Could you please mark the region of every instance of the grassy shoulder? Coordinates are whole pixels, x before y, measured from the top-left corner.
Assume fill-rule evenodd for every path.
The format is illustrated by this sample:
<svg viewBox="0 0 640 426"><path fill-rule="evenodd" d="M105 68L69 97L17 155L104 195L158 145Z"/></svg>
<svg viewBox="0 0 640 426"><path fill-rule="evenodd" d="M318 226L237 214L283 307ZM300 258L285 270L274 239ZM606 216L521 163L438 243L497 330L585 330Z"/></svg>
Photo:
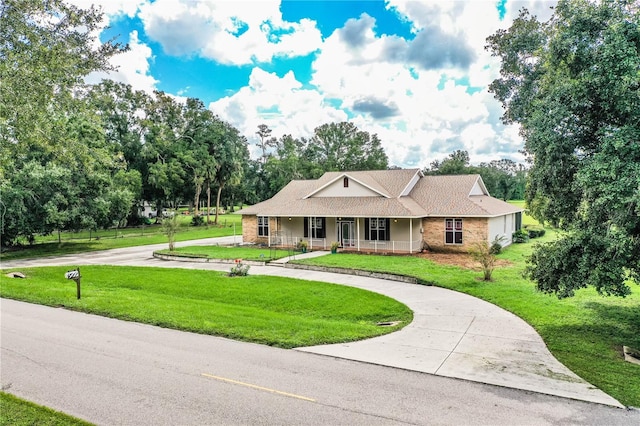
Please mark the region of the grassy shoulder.
<svg viewBox="0 0 640 426"><path fill-rule="evenodd" d="M192 257L229 260L234 259L238 259L254 261L268 261L283 258L294 254L286 250L276 250L268 248L233 246L189 246L187 247L181 247L177 248L173 251L165 250L160 250L156 252L161 254L188 257Z"/></svg>
<svg viewBox="0 0 640 426"><path fill-rule="evenodd" d="M287 348L360 340L394 331L412 322L412 312L404 305L388 297L359 289L324 283L269 276L228 277L225 273L208 271L156 268L104 266L83 266L81 270L82 299L76 300L75 282L63 279L68 267L48 267L20 269L28 277L24 279L3 279L0 296L51 306L63 306L68 309L182 330ZM378 327L377 322L402 321L397 327Z"/></svg>
<svg viewBox="0 0 640 426"><path fill-rule="evenodd" d="M592 288L578 291L575 297L561 300L552 295L546 295L537 291L534 284L522 277L526 256L532 251L532 244L513 244L498 257L511 263L495 270L493 282L484 282L479 279L483 274L479 271L438 264L426 259L404 256L378 256L340 253L336 255L295 261L299 263L404 274L413 276L436 285L472 295L495 304L521 317L536 329L556 358L581 377L627 405L640 407L640 366L625 362L622 355L622 345L640 348L640 286L632 285L633 294L625 298L605 297L598 295ZM535 241L551 240L556 234L550 230L543 238Z"/></svg>
<svg viewBox="0 0 640 426"><path fill-rule="evenodd" d="M70 425L85 426L89 426L92 424L65 414L24 400L4 392L0 392L0 425L5 426L25 426L29 425L50 426L65 426Z"/></svg>
<svg viewBox="0 0 640 426"><path fill-rule="evenodd" d="M167 243L167 238L160 225L143 228L122 229L117 232L119 236L115 237L115 231L111 230L100 238L101 234L93 235L90 241L88 232L76 233L63 233L62 243L57 243L57 236L49 236L38 238L35 244L24 246L14 250L4 252L0 254L0 259L5 261L46 256L55 256L78 253L154 244ZM241 239L242 232L240 215L230 214L224 216L220 221L220 225L215 225L195 227L190 226L190 217L180 217L181 225L176 236L176 241L186 241L199 239L237 235Z"/></svg>

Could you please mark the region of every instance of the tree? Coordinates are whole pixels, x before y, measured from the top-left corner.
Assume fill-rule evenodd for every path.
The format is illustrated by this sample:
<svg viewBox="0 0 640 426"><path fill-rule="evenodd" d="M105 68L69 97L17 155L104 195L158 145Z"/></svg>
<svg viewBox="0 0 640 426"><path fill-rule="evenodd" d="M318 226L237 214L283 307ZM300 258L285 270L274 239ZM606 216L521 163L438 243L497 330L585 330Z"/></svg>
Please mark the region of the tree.
<svg viewBox="0 0 640 426"><path fill-rule="evenodd" d="M213 154L215 158L215 174L211 176L211 183L216 184L217 188L215 222L217 225L219 216L221 193L227 184L238 184L243 177L243 173L244 169L243 164L248 161L249 157L246 138L240 135L239 131L234 127L227 123L223 123L223 131L221 135L221 139L217 145Z"/></svg>
<svg viewBox="0 0 640 426"><path fill-rule="evenodd" d="M185 129L180 139L184 146L181 155L181 159L191 174L194 187L194 201L195 213L197 217L200 201L200 197L207 178L216 167L216 160L213 154L220 143L219 138L223 123L211 111L206 109L203 102L198 99L188 98L184 107Z"/></svg>
<svg viewBox="0 0 640 426"><path fill-rule="evenodd" d="M263 189L264 199L270 198L279 191L293 179L304 179L308 177L307 174L309 167L305 167L304 160L301 154L304 150L303 141L294 138L290 135L285 135L277 141L276 148L274 155L269 158L264 166L264 181L268 184Z"/></svg>
<svg viewBox="0 0 640 426"><path fill-rule="evenodd" d="M95 37L103 16L94 7L85 10L66 4L59 0L44 1L36 0L5 0L0 5L0 179L10 175L25 162L36 160L43 162L56 158L73 159L76 153L69 146L61 147L64 142L64 129L56 117L64 117L66 111L77 111L78 105L71 93L83 86L83 78L91 72L111 69L108 60L111 56L123 50L123 46L109 42L99 44Z"/></svg>
<svg viewBox="0 0 640 426"><path fill-rule="evenodd" d="M524 198L524 194L526 178L526 170L524 166L508 159L503 159L499 160L493 160L488 163L481 163L478 167L472 168L477 173L481 175L486 187L492 196L506 201L512 199L516 199L520 200Z"/></svg>
<svg viewBox="0 0 640 426"><path fill-rule="evenodd" d="M262 164L266 163L267 159L267 154L266 152L267 148L276 146L276 138L270 137L272 130L265 124L260 124L256 133L260 137L259 145L262 151Z"/></svg>
<svg viewBox="0 0 640 426"><path fill-rule="evenodd" d="M430 168L424 170L425 174L447 175L471 174L475 172L470 169L470 158L468 152L465 150L456 150L445 159L441 161L433 161L430 166Z"/></svg>
<svg viewBox="0 0 640 426"><path fill-rule="evenodd" d="M305 155L309 162L317 164L322 172L334 171L379 170L388 169L388 158L377 135L371 135L367 132L359 130L353 123L347 122L330 123L317 127L314 131L314 135L306 146L306 151Z"/></svg>
<svg viewBox="0 0 640 426"><path fill-rule="evenodd" d="M539 290L563 297L572 296L577 289L592 285L602 294L623 296L631 292L626 280L640 281L640 127L640 9L636 1L626 0L610 1L560 0L549 22L541 23L524 10L508 30L501 30L489 38L487 48L502 60L501 75L489 88L505 107L504 123L519 123L525 143L525 150L531 162L526 199L532 214L538 219L558 226L565 231L560 239L536 249L530 260L526 275L536 281Z"/></svg>
<svg viewBox="0 0 640 426"><path fill-rule="evenodd" d="M157 217L161 217L162 207L170 204L175 207L182 200L186 198L185 189L188 178L183 161L182 154L184 146L179 142L186 126L181 105L171 97L163 92L157 91L153 100L147 106L144 123L145 128L144 143L142 154L148 164L149 171L147 183L144 187L144 198L154 202L157 209Z"/></svg>
<svg viewBox="0 0 640 426"><path fill-rule="evenodd" d="M100 118L78 94L84 90L84 77L92 71L110 70L109 58L121 50L121 46L108 42L101 45L95 38L103 16L94 8L84 10L65 4L61 1L9 0L0 3L0 186L2 193L0 208L2 215L1 242L4 247L14 244L22 237L33 243L35 234L46 234L56 230L90 228L107 225L111 204L107 196L113 187L110 183L111 174L117 169L116 157L106 144Z"/></svg>

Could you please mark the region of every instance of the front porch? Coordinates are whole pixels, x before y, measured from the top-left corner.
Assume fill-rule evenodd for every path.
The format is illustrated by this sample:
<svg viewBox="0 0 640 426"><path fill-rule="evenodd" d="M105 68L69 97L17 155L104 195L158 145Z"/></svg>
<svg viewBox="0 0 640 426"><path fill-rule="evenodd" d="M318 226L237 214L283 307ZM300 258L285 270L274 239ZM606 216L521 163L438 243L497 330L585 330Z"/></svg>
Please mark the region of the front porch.
<svg viewBox="0 0 640 426"><path fill-rule="evenodd" d="M265 243L271 247L297 247L301 241L307 242L307 250L329 250L334 243L338 243L341 250L360 252L389 253L413 253L418 252L423 248L420 218L386 218L374 217L370 218L336 217L271 217L257 216L257 234L262 237L261 243Z"/></svg>

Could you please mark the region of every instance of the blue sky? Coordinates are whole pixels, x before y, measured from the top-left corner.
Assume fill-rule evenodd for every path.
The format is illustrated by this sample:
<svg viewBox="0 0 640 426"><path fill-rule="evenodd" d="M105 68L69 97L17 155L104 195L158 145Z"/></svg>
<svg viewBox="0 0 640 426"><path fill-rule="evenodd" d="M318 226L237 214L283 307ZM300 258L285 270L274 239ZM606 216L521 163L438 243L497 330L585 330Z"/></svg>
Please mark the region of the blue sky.
<svg viewBox="0 0 640 426"><path fill-rule="evenodd" d="M464 1L425 1L409 0L365 1L284 1L272 0L236 1L202 0L69 0L82 6L92 3L102 6L108 27L99 36L102 41L113 38L130 45L130 51L113 59L119 70L109 75L94 75L90 79L109 78L131 84L134 88L149 91L162 90L180 99L196 97L222 118L237 127L250 141L253 153L257 155L255 134L258 124L268 124L276 137L288 134L299 137L310 137L314 128L328 122L349 120L365 131L378 134L392 164L403 167L423 167L457 149L468 150L474 163L503 158L521 161L522 142L515 127L500 124L501 107L487 91L488 84L498 76L499 63L484 50L485 38L501 28L507 28L523 5L542 19L548 19L553 1L468 0Z"/></svg>

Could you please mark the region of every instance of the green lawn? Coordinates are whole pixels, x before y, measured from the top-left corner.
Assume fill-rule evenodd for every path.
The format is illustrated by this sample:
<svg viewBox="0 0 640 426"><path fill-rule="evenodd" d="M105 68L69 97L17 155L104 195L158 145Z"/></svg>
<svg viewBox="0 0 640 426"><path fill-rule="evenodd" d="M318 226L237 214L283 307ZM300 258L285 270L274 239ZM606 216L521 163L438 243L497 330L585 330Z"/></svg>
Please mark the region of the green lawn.
<svg viewBox="0 0 640 426"><path fill-rule="evenodd" d="M0 392L0 425L5 426L29 426L33 425L44 426L65 426L69 425L88 426L92 424L36 404L26 401L4 392Z"/></svg>
<svg viewBox="0 0 640 426"><path fill-rule="evenodd" d="M157 253L164 254L168 254L187 257L201 257L213 259L239 259L255 261L266 261L278 259L292 255L295 253L285 250L273 250L269 248L226 246L189 246L187 247L176 248L172 253L169 249L157 251Z"/></svg>
<svg viewBox="0 0 640 426"><path fill-rule="evenodd" d="M158 268L99 266L82 266L82 300L76 300L76 283L63 278L68 267L21 268L27 279L9 279L3 276L0 296L52 306L62 306L69 309L171 328L288 348L360 340L394 331L412 322L412 312L404 305L388 297L354 288L323 283L267 276L229 277L220 272ZM397 327L378 327L376 322L401 321Z"/></svg>
<svg viewBox="0 0 640 426"><path fill-rule="evenodd" d="M36 244L29 246L25 246L17 250L8 251L0 254L0 259L5 261L19 259L60 255L145 245L163 243L168 241L160 226L155 225L144 228L123 229L118 231L118 237L114 238L115 230L102 231L106 235L96 240L94 235L90 241L88 231L84 231L80 234L64 233L62 243L57 243L57 234L38 238ZM241 216L236 214L227 214L220 217L219 221L220 225L215 225L196 227L189 226L191 217L180 217L181 225L180 229L176 236L176 241L184 241L207 238L237 235L240 241L242 235Z"/></svg>
<svg viewBox="0 0 640 426"><path fill-rule="evenodd" d="M512 266L498 267L494 273L494 282L480 282L481 272L443 265L424 259L406 256L378 256L340 253L335 255L295 261L300 263L386 272L414 276L426 282L472 295L493 303L521 317L538 331L555 357L577 374L628 406L640 407L640 366L623 361L622 344L640 349L640 286L632 284L633 294L626 298L601 297L592 289L580 290L574 298L560 300L551 295L546 295L536 291L534 283L523 278L524 259L531 251L532 243L511 245L499 257L513 262ZM557 235L552 231L548 231L545 237L531 241L551 240Z"/></svg>
<svg viewBox="0 0 640 426"><path fill-rule="evenodd" d="M522 219L522 225L524 226L537 225L540 223L539 222L529 215L525 209L525 212L523 212ZM526 202L523 200L511 200L507 203L517 206L521 208L526 209Z"/></svg>

